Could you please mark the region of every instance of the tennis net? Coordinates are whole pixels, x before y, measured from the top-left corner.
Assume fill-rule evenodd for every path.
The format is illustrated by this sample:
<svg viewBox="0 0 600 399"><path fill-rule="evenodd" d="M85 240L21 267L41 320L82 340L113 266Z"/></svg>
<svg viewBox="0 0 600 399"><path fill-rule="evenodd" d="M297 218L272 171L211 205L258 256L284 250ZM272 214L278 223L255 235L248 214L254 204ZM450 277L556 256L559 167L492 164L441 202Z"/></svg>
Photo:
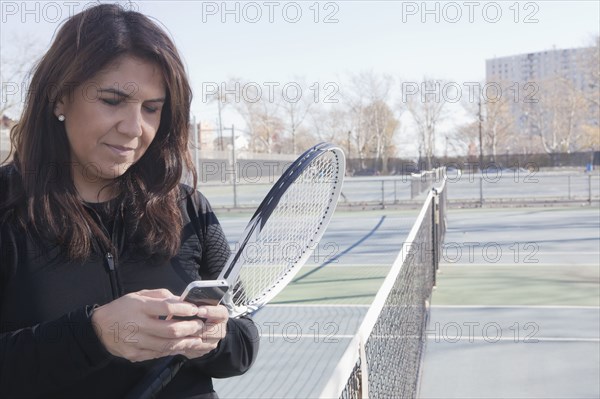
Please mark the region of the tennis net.
<svg viewBox="0 0 600 399"><path fill-rule="evenodd" d="M340 360L327 385L320 395L323 398L413 398L417 396L420 366L424 348L429 299L434 285L446 227L445 215L446 207L446 187L444 179L439 187L432 189L426 199L406 241L368 311L359 329Z"/></svg>

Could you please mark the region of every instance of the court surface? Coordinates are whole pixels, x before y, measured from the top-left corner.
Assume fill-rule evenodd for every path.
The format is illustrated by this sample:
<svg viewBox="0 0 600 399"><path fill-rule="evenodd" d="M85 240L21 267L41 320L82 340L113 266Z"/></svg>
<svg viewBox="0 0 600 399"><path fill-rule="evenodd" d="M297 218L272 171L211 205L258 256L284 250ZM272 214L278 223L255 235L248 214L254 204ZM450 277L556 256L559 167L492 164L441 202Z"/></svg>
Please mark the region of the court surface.
<svg viewBox="0 0 600 399"><path fill-rule="evenodd" d="M215 388L221 398L312 398L317 397L357 329L396 256L418 212L413 210L389 212L379 211L365 212L336 212L318 248L290 285L269 305L258 312L254 318L261 332L260 352L256 362L248 373L239 377L215 381ZM251 215L226 214L219 217L227 236L234 241L241 233L245 224Z"/></svg>
<svg viewBox="0 0 600 399"><path fill-rule="evenodd" d="M600 398L600 232L600 211L596 208L547 208L539 209L451 210L443 260L438 275L438 285L433 295L420 393L421 398ZM460 256L456 256L458 247L464 249Z"/></svg>
<svg viewBox="0 0 600 399"><path fill-rule="evenodd" d="M438 282L433 298L420 391L420 398L512 397L531 398L596 397L600 395L600 356L599 211L591 208L450 210L446 240ZM261 349L254 367L244 376L215 381L215 388L221 398L316 398L355 332L419 211L337 212L314 255L297 277L273 303L257 313L254 319L261 332ZM233 247L251 214L217 214Z"/></svg>

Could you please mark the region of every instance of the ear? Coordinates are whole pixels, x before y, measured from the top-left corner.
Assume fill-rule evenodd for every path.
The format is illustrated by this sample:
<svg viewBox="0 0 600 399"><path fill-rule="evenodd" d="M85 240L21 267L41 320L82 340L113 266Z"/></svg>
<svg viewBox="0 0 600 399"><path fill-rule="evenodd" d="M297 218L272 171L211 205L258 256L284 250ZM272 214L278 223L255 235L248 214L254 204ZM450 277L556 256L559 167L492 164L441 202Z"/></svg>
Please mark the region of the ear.
<svg viewBox="0 0 600 399"><path fill-rule="evenodd" d="M60 114L65 115L66 111L66 108L64 98L61 98L55 103L54 108L54 113L57 118Z"/></svg>

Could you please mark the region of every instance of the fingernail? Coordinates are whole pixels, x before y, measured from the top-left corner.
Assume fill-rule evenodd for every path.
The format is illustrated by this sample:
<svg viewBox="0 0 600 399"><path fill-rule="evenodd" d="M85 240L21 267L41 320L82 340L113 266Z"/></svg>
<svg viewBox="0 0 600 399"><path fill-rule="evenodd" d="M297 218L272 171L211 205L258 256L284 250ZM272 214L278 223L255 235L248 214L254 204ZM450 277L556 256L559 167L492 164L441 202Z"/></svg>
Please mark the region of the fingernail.
<svg viewBox="0 0 600 399"><path fill-rule="evenodd" d="M197 313L198 316L203 316L207 315L208 312L206 308L200 307L199 306Z"/></svg>

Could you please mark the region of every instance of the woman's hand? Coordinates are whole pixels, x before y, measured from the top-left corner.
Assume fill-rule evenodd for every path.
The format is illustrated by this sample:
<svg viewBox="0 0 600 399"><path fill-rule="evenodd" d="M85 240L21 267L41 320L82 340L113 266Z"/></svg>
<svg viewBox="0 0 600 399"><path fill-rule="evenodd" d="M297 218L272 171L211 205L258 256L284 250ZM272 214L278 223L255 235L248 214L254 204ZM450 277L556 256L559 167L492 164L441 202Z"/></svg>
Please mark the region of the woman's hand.
<svg viewBox="0 0 600 399"><path fill-rule="evenodd" d="M126 295L96 309L91 317L99 339L110 353L134 362L180 354L192 359L202 356L216 348L220 340L225 338L228 313L224 306L198 306L181 300L166 289L144 290ZM185 317L194 316L199 318L194 320L160 319L165 315Z"/></svg>

